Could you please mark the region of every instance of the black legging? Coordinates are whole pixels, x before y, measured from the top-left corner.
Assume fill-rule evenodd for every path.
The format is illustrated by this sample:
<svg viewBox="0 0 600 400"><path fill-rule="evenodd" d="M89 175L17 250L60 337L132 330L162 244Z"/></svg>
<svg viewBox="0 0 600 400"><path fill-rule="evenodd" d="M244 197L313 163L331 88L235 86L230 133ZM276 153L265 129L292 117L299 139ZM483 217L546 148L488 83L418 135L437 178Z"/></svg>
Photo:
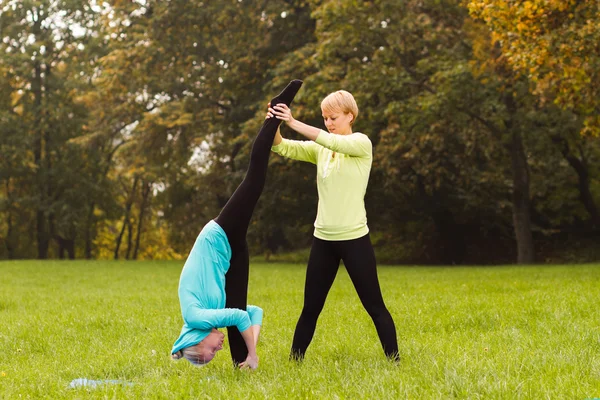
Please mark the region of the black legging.
<svg viewBox="0 0 600 400"><path fill-rule="evenodd" d="M328 293L335 279L339 266L340 260L343 260L347 271L362 303L374 323L385 354L389 358L393 360L399 360L396 332L393 320L383 301L377 274L375 255L371 244L369 234L357 239L340 241L327 241L316 238L313 239L306 275L303 309L295 330L291 352L291 358L300 360L304 358L305 353L313 337L318 317L322 310Z"/></svg>
<svg viewBox="0 0 600 400"><path fill-rule="evenodd" d="M226 308L236 308L245 310L247 305L247 293L249 273L249 257L246 236L247 230L255 207L265 185L269 157L273 140L281 121L274 117L265 120L252 146L248 170L243 180L214 221L225 231L232 250L232 256L229 269L226 275L225 287L226 295ZM237 365L247 358L247 348L242 336L236 327L228 327L228 335L232 359ZM284 103L289 106L303 82L299 80L292 80L280 94L271 100L272 107L279 103Z"/></svg>

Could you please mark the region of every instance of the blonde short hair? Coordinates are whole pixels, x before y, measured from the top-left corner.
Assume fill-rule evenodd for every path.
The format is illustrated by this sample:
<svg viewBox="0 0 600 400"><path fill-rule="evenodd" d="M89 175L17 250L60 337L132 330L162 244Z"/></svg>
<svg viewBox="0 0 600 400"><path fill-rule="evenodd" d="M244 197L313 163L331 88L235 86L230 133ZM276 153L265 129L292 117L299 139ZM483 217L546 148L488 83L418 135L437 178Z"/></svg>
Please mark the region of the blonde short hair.
<svg viewBox="0 0 600 400"><path fill-rule="evenodd" d="M195 366L200 367L206 365L208 362L204 360L202 355L200 351L200 346L194 345L195 346L190 346L178 351L178 352L172 354L171 357L173 360L177 360L181 358L185 358L186 359Z"/></svg>
<svg viewBox="0 0 600 400"><path fill-rule="evenodd" d="M354 123L358 115L358 107L356 102L352 94L344 90L338 90L338 91L331 93L322 100L321 105L322 111L330 113L337 112L350 113L354 116L351 124Z"/></svg>

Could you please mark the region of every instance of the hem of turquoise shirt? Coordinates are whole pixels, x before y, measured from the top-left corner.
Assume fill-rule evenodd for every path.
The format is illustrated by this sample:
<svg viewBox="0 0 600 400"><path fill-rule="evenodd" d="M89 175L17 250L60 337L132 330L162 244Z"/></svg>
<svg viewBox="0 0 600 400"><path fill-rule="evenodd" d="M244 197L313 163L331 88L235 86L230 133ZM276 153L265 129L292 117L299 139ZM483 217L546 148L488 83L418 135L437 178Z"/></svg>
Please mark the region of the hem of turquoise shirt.
<svg viewBox="0 0 600 400"><path fill-rule="evenodd" d="M179 340L191 334L191 331L182 337L178 338L178 340L174 345L171 351L171 354L175 354L175 353L188 347L190 347L198 344L203 340L211 333L212 329L207 331L208 330L199 330L195 329L193 330L197 335L200 331L201 332L199 340L195 339L189 342L179 343L178 345Z"/></svg>

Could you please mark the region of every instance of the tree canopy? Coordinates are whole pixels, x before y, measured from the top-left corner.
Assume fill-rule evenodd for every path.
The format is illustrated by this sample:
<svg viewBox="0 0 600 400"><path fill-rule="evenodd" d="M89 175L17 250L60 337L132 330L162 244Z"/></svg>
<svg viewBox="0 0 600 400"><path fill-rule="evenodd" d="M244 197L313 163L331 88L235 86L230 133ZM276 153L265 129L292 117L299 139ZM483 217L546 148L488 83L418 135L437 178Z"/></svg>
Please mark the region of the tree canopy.
<svg viewBox="0 0 600 400"><path fill-rule="evenodd" d="M581 132L598 136L600 132L600 55L599 47L600 39L600 12L598 2L591 0L538 0L520 1L490 0L480 1L468 1L469 10L473 16L484 21L491 31L493 41L498 43L506 60L515 71L526 76L532 84L533 90L542 100L554 102L563 108L574 112L584 117L585 129Z"/></svg>
<svg viewBox="0 0 600 400"><path fill-rule="evenodd" d="M420 0L396 1L315 0L137 1L9 0L0 5L0 258L66 257L146 259L184 258L202 226L219 212L245 174L251 143L264 118L268 100L293 78L305 81L292 106L295 118L322 128L320 100L335 89L352 91L361 110L354 128L368 135L374 144L374 160L366 201L370 230L380 262L449 264L589 260L599 257L594 243L600 230L599 53L600 17L596 2L567 0L499 1ZM310 245L317 200L314 166L271 155L268 181L248 231L251 253L268 257L300 251ZM282 125L284 137L302 138Z"/></svg>

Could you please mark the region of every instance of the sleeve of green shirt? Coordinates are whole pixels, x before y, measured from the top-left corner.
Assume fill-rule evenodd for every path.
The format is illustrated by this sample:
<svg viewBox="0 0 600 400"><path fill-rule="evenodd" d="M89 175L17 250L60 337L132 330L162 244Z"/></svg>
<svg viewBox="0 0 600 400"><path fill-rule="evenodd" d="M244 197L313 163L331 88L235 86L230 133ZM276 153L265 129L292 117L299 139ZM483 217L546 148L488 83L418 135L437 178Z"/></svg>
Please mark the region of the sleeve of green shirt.
<svg viewBox="0 0 600 400"><path fill-rule="evenodd" d="M203 330L209 330L213 328L221 328L231 326L236 326L241 333L252 326L249 314L245 310L231 308L219 309L203 309L191 304L186 311L184 318L185 323L191 328Z"/></svg>
<svg viewBox="0 0 600 400"><path fill-rule="evenodd" d="M317 153L318 147L314 141L297 141L283 138L279 145L272 146L271 150L280 155L291 159L308 162L315 164L317 163L318 151Z"/></svg>
<svg viewBox="0 0 600 400"><path fill-rule="evenodd" d="M315 141L320 145L338 153L345 154L356 157L363 157L367 158L372 156L372 144L369 137L359 132L348 135L343 135L331 134L321 130Z"/></svg>

